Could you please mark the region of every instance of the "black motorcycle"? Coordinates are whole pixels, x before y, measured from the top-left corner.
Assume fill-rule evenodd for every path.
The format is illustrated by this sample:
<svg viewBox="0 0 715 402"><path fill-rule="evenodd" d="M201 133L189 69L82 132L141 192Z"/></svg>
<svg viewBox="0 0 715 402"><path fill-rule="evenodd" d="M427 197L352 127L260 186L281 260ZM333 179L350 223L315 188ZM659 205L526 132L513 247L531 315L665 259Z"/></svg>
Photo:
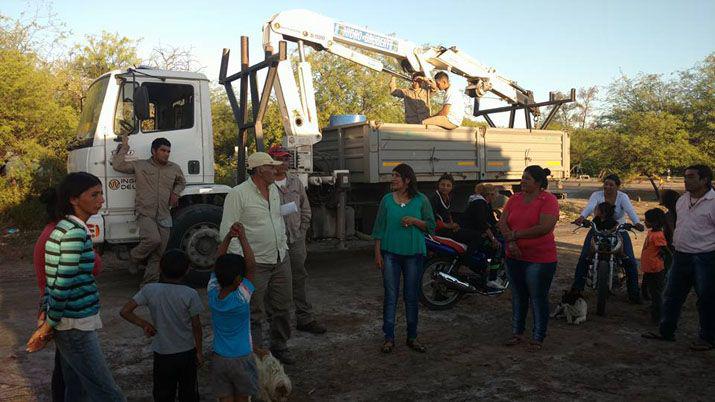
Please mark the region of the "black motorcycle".
<svg viewBox="0 0 715 402"><path fill-rule="evenodd" d="M492 258L485 253L478 250L471 256L474 268L468 275L461 275L457 273L462 257L466 251L466 245L445 237L427 235L425 238L428 255L425 261L421 281L420 300L423 305L432 310L442 310L451 308L466 294L474 294L495 295L503 293L508 287L509 283L506 274L504 258ZM488 277L494 278L492 287L485 286L488 278L482 277L486 273Z"/></svg>
<svg viewBox="0 0 715 402"><path fill-rule="evenodd" d="M623 249L623 240L622 233L628 231L635 234L633 225L626 223L621 224L611 229L599 230L594 222L585 219L574 232L581 228L587 228L593 231L590 247L586 284L597 292L597 315L605 316L606 303L609 295L625 288L626 276L624 261L627 257Z"/></svg>

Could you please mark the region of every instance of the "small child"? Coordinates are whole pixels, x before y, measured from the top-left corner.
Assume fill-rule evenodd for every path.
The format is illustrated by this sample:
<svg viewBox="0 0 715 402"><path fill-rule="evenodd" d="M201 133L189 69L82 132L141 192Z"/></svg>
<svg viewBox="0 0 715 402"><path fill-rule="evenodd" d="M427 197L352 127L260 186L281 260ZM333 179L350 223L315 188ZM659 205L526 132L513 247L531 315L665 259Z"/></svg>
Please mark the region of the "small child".
<svg viewBox="0 0 715 402"><path fill-rule="evenodd" d="M197 367L203 364L202 343L202 329L199 315L203 308L201 300L196 290L183 284L182 280L189 268L189 260L184 252L177 249L166 251L160 261L161 282L146 284L121 310L120 315L128 321L142 328L147 336L152 337L153 363L153 398L158 401L174 401L178 390L179 401L199 401ZM139 305L148 307L153 324L137 316L134 311Z"/></svg>
<svg viewBox="0 0 715 402"><path fill-rule="evenodd" d="M212 314L213 342L214 354L211 365L214 394L219 400L248 401L250 396L256 395L258 391L258 377L256 363L252 354L254 350L250 333L250 298L255 289L253 284L255 265L254 255L245 235L244 227L239 223L234 223L219 247L217 259L208 286L208 303ZM233 254L226 254L230 243L235 237L239 240L244 256ZM256 350L257 355L264 353Z"/></svg>
<svg viewBox="0 0 715 402"><path fill-rule="evenodd" d="M614 217L615 213L615 206L607 202L602 202L595 207L594 214L594 218L593 222L595 223L598 230L609 230L615 228L618 224Z"/></svg>
<svg viewBox="0 0 715 402"><path fill-rule="evenodd" d="M667 246L667 242L663 230L665 223L665 214L659 207L646 211L645 216L645 222L646 226L649 230L643 246L641 257L641 266L643 274L642 282L641 286L643 299L646 300L652 299L651 310L651 318L654 323L659 322L662 299L662 295L665 279L665 272L664 257L670 253Z"/></svg>

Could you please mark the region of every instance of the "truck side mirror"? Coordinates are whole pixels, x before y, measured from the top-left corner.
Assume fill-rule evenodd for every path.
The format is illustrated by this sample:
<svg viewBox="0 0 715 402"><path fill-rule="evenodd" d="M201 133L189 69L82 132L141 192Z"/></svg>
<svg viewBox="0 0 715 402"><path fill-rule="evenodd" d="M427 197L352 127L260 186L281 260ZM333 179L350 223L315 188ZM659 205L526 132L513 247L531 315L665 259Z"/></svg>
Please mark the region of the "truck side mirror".
<svg viewBox="0 0 715 402"><path fill-rule="evenodd" d="M134 113L136 117L140 120L145 120L150 118L149 111L148 92L146 87L142 86L137 86L139 87L135 87L133 95L133 101Z"/></svg>

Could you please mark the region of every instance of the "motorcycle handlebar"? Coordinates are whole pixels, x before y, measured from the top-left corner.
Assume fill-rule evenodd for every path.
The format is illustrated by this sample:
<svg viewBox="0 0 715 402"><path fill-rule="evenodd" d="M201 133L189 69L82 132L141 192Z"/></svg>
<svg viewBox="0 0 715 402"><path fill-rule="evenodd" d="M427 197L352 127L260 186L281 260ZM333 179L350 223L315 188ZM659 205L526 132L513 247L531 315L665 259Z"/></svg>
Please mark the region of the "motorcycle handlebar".
<svg viewBox="0 0 715 402"><path fill-rule="evenodd" d="M579 227L576 230L580 228L593 228L594 230L598 230L595 225L593 221L586 219L584 219L580 224L575 221L571 222L571 223ZM617 226L617 230L623 230L633 232L633 230L637 230L642 233L643 229L629 223L624 223Z"/></svg>

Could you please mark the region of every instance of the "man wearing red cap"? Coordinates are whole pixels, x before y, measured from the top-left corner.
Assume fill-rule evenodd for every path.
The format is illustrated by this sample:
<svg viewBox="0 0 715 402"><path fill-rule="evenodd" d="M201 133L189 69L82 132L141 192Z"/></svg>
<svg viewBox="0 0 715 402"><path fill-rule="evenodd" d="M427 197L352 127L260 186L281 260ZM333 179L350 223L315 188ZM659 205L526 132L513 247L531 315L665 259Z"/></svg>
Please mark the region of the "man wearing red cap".
<svg viewBox="0 0 715 402"><path fill-rule="evenodd" d="M275 183L279 190L282 206L289 212L284 216L292 273L293 299L296 310L297 330L317 334L322 334L326 332L326 328L316 321L312 313L312 305L307 301L306 282L308 276L305 266L305 262L307 254L306 247L306 234L310 224L311 216L311 209L304 186L298 177L287 173L292 154L276 143L268 151L272 158L283 163L276 167ZM291 202L295 206L290 206Z"/></svg>

